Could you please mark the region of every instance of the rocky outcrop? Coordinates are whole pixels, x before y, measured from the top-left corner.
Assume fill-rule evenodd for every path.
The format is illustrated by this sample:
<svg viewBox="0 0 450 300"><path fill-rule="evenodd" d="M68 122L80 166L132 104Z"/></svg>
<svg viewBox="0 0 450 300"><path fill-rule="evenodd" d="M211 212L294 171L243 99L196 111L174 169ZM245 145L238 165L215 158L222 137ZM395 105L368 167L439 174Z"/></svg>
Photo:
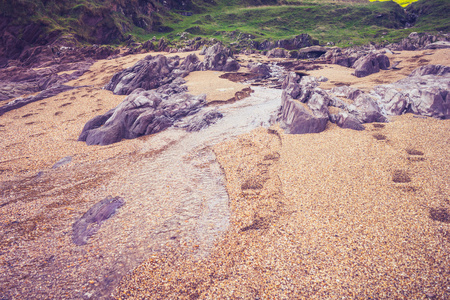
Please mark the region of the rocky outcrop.
<svg viewBox="0 0 450 300"><path fill-rule="evenodd" d="M388 48L396 51L409 50L432 49L437 49L433 47L439 47L439 45L447 45L449 44L444 42L450 42L450 34L443 34L433 35L426 33L421 33L413 32L406 38L405 38L398 43L395 43L388 46Z"/></svg>
<svg viewBox="0 0 450 300"><path fill-rule="evenodd" d="M104 88L111 91L115 94L124 95L129 95L135 90L139 88L146 90L155 89L161 86L172 82L176 77L184 75L183 73L173 73L174 69L179 65L180 61L179 57L168 58L162 55L152 56L150 55L135 64L135 65L120 72L114 75L110 81Z"/></svg>
<svg viewBox="0 0 450 300"><path fill-rule="evenodd" d="M172 82L177 78L184 77L193 71L203 71L207 70L226 71L237 71L240 67L237 61L232 58L231 50L218 44L205 49L205 56L202 63L195 54L190 54L182 61L178 56L172 57L167 57L162 55L152 56L150 55L136 63L135 65L116 74L104 88L111 91L116 94L123 95L128 95L138 88L146 90L155 89Z"/></svg>
<svg viewBox="0 0 450 300"><path fill-rule="evenodd" d="M415 114L437 118L446 119L450 119L450 67L439 65L427 65L414 70L409 77L400 80L392 84L382 85L375 87L371 94L377 98L378 103L386 115L398 115L409 112Z"/></svg>
<svg viewBox="0 0 450 300"><path fill-rule="evenodd" d="M205 55L203 62L200 63L196 69L196 70L201 71L210 70L231 72L229 71L237 71L240 67L237 61L233 59L231 50L222 46L218 43L208 48L204 51Z"/></svg>
<svg viewBox="0 0 450 300"><path fill-rule="evenodd" d="M389 59L385 54L372 53L359 58L353 65L355 69L354 75L357 77L364 77L374 73L378 73L381 69L385 70L389 68L390 64Z"/></svg>
<svg viewBox="0 0 450 300"><path fill-rule="evenodd" d="M266 54L268 58L285 58L289 56L289 52L282 48L275 48L267 52L267 54Z"/></svg>
<svg viewBox="0 0 450 300"><path fill-rule="evenodd" d="M327 48L320 46L313 46L309 47L303 48L298 51L297 57L300 59L305 59L318 58L325 54L328 50Z"/></svg>
<svg viewBox="0 0 450 300"><path fill-rule="evenodd" d="M79 87L75 87L64 85L58 85L60 86L53 87L46 90L34 96L31 96L23 98L19 98L12 101L0 107L0 116L7 112L24 106L31 103L54 96L62 92L78 88L81 88Z"/></svg>
<svg viewBox="0 0 450 300"><path fill-rule="evenodd" d="M86 123L79 137L78 141L84 141L89 145L106 145L118 142L125 138L130 139L145 135L159 132L173 125L178 120L186 116L194 114L200 110L206 103L206 95L193 96L185 93L179 93L170 96L153 91L145 91L141 87L129 95L119 106L103 115L95 117Z"/></svg>
<svg viewBox="0 0 450 300"><path fill-rule="evenodd" d="M307 77L302 78L300 83L299 76L292 72L287 77L283 83L282 101L279 118L281 125L287 133L293 134L316 133L323 131L325 129L328 119L328 112L327 107L329 103L329 98L325 92L317 87L317 82Z"/></svg>

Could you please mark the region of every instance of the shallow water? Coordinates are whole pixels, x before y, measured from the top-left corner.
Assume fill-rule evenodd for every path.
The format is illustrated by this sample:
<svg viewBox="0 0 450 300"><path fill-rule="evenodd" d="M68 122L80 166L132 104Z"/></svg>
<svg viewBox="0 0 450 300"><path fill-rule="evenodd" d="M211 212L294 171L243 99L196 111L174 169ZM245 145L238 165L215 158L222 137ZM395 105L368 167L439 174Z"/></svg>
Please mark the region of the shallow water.
<svg viewBox="0 0 450 300"><path fill-rule="evenodd" d="M226 180L211 148L215 144L252 130L260 126L268 127L272 118L277 112L281 103L281 90L269 89L255 86L252 96L237 102L216 107L206 107L207 110L218 109L224 117L211 126L196 132L187 132L179 128L172 128L148 138L142 148L137 151L137 155L140 159L106 187L105 191L114 191L114 195L119 195L125 199L126 204L112 222L100 230L96 242L100 243L99 247L104 247L104 243L115 245L117 251L113 253L110 262L105 265L106 271L99 272L98 277L105 273L110 274L95 290L88 292L86 296L104 297L110 293L122 276L137 266L150 256L152 252L163 248L165 244L175 242L185 245L195 245L195 257L205 257L212 248L217 237L228 228L230 220L229 200L226 188ZM127 227L123 227L123 220L130 220Z"/></svg>

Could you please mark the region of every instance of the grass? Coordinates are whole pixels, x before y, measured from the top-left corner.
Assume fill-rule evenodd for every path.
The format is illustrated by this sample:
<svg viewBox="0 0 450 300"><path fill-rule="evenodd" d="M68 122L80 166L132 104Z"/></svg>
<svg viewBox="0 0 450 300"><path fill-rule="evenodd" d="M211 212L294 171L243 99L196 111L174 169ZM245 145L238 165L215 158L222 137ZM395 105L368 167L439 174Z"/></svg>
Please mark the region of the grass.
<svg viewBox="0 0 450 300"><path fill-rule="evenodd" d="M330 42L342 47L372 43L385 43L398 41L414 31L423 32L450 31L449 20L450 14L448 0L402 0L375 2L365 0L216 0L215 5L210 0L192 0L183 9L176 7L169 10L165 9L159 1L153 1L157 10L149 14L143 13L138 0L99 0L47 1L19 0L13 5L10 1L0 0L0 15L12 15L17 17L12 21L17 24L41 23L46 25L47 32L59 32L76 36L89 43L93 43L95 25L116 29L116 40L111 40L107 43L118 43L130 34L138 41L164 37L176 44L180 43L180 33L189 32L189 38L199 36L205 38L213 38L228 44L233 43L245 47L245 35L256 41L288 39L303 32L309 34L322 45ZM415 27L405 29L406 18L402 6L406 6L409 11L421 15ZM98 18L102 20L98 25L86 24L86 19ZM111 10L114 5L122 7L125 13Z"/></svg>

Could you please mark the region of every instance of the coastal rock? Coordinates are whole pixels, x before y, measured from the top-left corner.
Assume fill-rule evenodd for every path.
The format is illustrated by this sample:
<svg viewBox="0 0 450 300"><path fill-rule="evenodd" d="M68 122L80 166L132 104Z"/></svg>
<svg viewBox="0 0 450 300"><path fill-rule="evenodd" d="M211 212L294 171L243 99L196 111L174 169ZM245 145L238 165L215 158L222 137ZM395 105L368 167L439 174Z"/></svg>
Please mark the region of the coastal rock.
<svg viewBox="0 0 450 300"><path fill-rule="evenodd" d="M388 69L390 64L389 59L386 55L382 54L376 54L372 53L367 55L360 58L354 63L353 68L355 68L354 76L359 77L364 77L377 72L381 69L385 70Z"/></svg>
<svg viewBox="0 0 450 300"><path fill-rule="evenodd" d="M101 116L97 116L86 123L79 137L78 141L84 141L89 145L106 145L121 141L123 139L130 139L158 132L172 126L174 122L186 116L191 115L199 111L206 104L206 95L193 96L185 93L179 93L171 95L161 94L154 91L146 91L142 89L137 89L125 99L125 100L114 109Z"/></svg>
<svg viewBox="0 0 450 300"><path fill-rule="evenodd" d="M117 210L125 204L125 201L120 197L113 197L109 196L97 203L93 206L79 219L72 225L73 231L72 236L72 240L75 245L80 246L87 244L89 238L97 233L104 221L110 218L115 214Z"/></svg>
<svg viewBox="0 0 450 300"><path fill-rule="evenodd" d="M267 64L257 63L252 63L254 64L249 64L248 67L251 73L257 74L259 78L260 77L264 78L266 77L270 77L271 73L271 69L270 68Z"/></svg>
<svg viewBox="0 0 450 300"><path fill-rule="evenodd" d="M365 129L363 125L361 123L354 115L349 113L345 111L341 111L337 114L331 114L330 117L330 121L338 125L339 127L344 128L361 131Z"/></svg>
<svg viewBox="0 0 450 300"><path fill-rule="evenodd" d="M211 110L206 110L185 118L180 122L176 124L176 127L183 128L189 132L198 131L207 127L216 122L223 117L223 114L216 109Z"/></svg>
<svg viewBox="0 0 450 300"><path fill-rule="evenodd" d="M405 38L398 43L395 43L389 46L390 49L397 51L408 50L431 49L437 49L435 48L425 48L428 47L434 47L433 44L436 43L435 46L441 45L440 41L446 42L450 41L450 34L440 34L434 35L426 33L421 33L413 32L406 38ZM441 44L445 45L446 43Z"/></svg>
<svg viewBox="0 0 450 300"><path fill-rule="evenodd" d="M318 58L325 54L328 50L327 48L319 46L312 46L310 47L303 48L299 50L298 51L298 56L297 56L299 59L303 59Z"/></svg>
<svg viewBox="0 0 450 300"><path fill-rule="evenodd" d="M386 114L391 115L397 115L409 112L420 115L444 119L450 118L450 67L439 65L427 65L414 70L408 77L391 84L376 86L372 92L378 99L379 104Z"/></svg>
<svg viewBox="0 0 450 300"><path fill-rule="evenodd" d="M328 111L327 107L330 100L326 92L318 88L318 81L313 77L307 76L301 78L292 71L286 78L282 85L283 90L282 97L282 102L279 119L282 126L287 133L295 134L316 133L323 131L325 129L328 119Z"/></svg>
<svg viewBox="0 0 450 300"><path fill-rule="evenodd" d="M115 94L122 95L129 95L135 90L139 88L146 90L154 89L171 82L175 79L176 75L171 72L180 64L180 57L174 57L168 58L162 55L152 56L150 55L137 63L133 66L122 71L114 75L110 81L104 88L111 91Z"/></svg>
<svg viewBox="0 0 450 300"><path fill-rule="evenodd" d="M285 58L289 56L289 52L284 49L280 48L276 48L267 52L267 57L270 58Z"/></svg>
<svg viewBox="0 0 450 300"><path fill-rule="evenodd" d="M204 60L199 65L197 68L198 71L212 70L217 71L237 71L240 66L232 57L231 49L223 47L218 43L206 49L205 54Z"/></svg>

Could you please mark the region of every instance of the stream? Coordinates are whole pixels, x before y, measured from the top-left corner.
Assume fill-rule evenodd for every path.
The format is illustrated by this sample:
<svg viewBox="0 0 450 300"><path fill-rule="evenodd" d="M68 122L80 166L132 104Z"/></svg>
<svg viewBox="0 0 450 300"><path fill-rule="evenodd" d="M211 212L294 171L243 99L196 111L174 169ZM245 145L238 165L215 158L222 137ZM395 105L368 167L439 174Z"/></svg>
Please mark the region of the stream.
<svg viewBox="0 0 450 300"><path fill-rule="evenodd" d="M104 187L105 192L111 191L125 199L126 205L120 209L118 214L106 223L97 234L96 241L102 249L114 244L114 250L101 269L95 271L99 285L90 291L84 291L83 298L107 298L124 275L149 258L152 251L157 251L169 243L176 242L196 246L195 257L200 258L207 256L220 234L227 230L230 220L229 200L226 188L226 179L212 149L213 145L248 132L260 126L269 127L272 116L276 115L281 103L281 90L258 87L251 87L254 91L249 98L216 107L204 107L208 110L217 109L224 115L215 124L196 132L187 132L183 129L173 127L148 138L137 154L143 157Z"/></svg>

